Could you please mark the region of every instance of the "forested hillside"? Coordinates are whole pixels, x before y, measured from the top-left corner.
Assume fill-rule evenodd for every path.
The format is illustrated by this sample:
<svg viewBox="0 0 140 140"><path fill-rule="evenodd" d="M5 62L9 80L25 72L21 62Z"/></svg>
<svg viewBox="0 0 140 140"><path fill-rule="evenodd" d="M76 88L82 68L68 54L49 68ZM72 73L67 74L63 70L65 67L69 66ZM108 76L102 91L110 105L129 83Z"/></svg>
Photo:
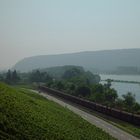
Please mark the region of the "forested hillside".
<svg viewBox="0 0 140 140"><path fill-rule="evenodd" d="M131 74L139 74L140 72L140 66L139 61L140 53L140 49L126 49L122 50L112 50L88 52L73 53L69 54L49 55L36 56L27 58L25 58L17 63L13 68L14 69L24 72L30 71L34 69L42 68L46 68L55 66L72 65L82 66L88 70L89 70L93 72L107 73L111 73L124 74L122 73Z"/></svg>

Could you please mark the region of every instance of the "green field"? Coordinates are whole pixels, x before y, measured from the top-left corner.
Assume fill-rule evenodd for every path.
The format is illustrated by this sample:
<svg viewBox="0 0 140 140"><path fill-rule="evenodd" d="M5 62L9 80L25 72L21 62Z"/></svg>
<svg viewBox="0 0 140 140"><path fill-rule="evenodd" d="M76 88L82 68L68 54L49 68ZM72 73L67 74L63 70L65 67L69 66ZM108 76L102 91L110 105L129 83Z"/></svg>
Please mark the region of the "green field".
<svg viewBox="0 0 140 140"><path fill-rule="evenodd" d="M111 136L100 129L90 124L77 115L73 113L66 108L64 108L55 103L44 98L34 93L32 93L26 90L15 88L10 87L4 84L0 83L0 139L5 140L3 139L17 140L15 139L24 140L33 140L31 139L38 140L114 140Z"/></svg>

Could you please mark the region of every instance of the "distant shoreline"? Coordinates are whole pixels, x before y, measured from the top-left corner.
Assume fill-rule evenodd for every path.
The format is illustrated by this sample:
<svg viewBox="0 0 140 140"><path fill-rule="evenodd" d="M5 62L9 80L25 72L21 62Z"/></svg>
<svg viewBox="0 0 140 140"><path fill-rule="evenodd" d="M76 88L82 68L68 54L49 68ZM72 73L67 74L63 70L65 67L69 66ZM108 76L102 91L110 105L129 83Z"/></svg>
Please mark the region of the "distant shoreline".
<svg viewBox="0 0 140 140"><path fill-rule="evenodd" d="M138 74L134 73L136 74L122 74L110 73L97 73L100 75L110 75L123 76L140 76L140 74L136 73Z"/></svg>
<svg viewBox="0 0 140 140"><path fill-rule="evenodd" d="M129 81L121 80L117 80L109 79L112 83L113 82L125 83L138 84L140 84L140 82L136 81ZM103 81L107 81L108 79L105 80L100 80Z"/></svg>

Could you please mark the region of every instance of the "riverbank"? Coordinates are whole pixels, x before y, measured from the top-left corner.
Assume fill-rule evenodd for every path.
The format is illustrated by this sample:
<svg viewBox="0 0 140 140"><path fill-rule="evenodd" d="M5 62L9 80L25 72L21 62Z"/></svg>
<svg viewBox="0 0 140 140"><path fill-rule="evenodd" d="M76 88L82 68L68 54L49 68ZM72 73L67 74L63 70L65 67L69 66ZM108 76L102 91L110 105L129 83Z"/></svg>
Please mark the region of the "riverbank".
<svg viewBox="0 0 140 140"><path fill-rule="evenodd" d="M131 93L135 94L136 101L140 103L140 75L135 76L137 75L100 75L101 79L101 84L107 83L106 82L107 79L112 79L111 87L115 89L118 93L119 97L121 98L123 94L126 94L128 92L133 92Z"/></svg>

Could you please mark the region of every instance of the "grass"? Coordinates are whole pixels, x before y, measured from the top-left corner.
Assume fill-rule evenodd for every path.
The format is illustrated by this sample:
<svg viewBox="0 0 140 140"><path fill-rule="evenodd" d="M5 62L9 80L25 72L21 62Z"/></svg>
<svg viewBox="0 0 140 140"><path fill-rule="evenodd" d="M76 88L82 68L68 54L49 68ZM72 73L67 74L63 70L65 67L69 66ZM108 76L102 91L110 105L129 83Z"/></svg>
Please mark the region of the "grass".
<svg viewBox="0 0 140 140"><path fill-rule="evenodd" d="M36 89L37 87L37 85L29 84L18 84L14 85L11 85L16 88L21 88L32 89Z"/></svg>
<svg viewBox="0 0 140 140"><path fill-rule="evenodd" d="M124 121L114 118L110 116L105 115L96 111L91 110L84 107L79 106L80 110L81 108L82 110L87 112L93 115L106 121L107 122L108 122L113 125L129 133L138 138L140 138L140 127Z"/></svg>
<svg viewBox="0 0 140 140"><path fill-rule="evenodd" d="M112 121L112 120L107 121L114 125L127 132L133 135L133 136L137 136L135 137L140 138L140 127L139 126L135 126L129 123L119 120L115 119L117 120Z"/></svg>
<svg viewBox="0 0 140 140"><path fill-rule="evenodd" d="M3 139L17 140L15 139L26 140L80 140L114 140L114 138L109 135L102 130L84 120L83 119L66 108L64 108L55 103L44 98L32 92L30 92L26 90L15 88L10 87L4 84L0 83L0 139L5 140Z"/></svg>
<svg viewBox="0 0 140 140"><path fill-rule="evenodd" d="M132 124L118 119L104 114L102 113L100 113L96 111L94 111L85 107L83 107L83 106L72 103L72 105L76 105L75 106L80 108L80 109L93 115L99 118L100 118L105 121L108 122L113 125L125 131L138 138L140 138L140 126L134 125ZM71 104L70 100L69 103Z"/></svg>

